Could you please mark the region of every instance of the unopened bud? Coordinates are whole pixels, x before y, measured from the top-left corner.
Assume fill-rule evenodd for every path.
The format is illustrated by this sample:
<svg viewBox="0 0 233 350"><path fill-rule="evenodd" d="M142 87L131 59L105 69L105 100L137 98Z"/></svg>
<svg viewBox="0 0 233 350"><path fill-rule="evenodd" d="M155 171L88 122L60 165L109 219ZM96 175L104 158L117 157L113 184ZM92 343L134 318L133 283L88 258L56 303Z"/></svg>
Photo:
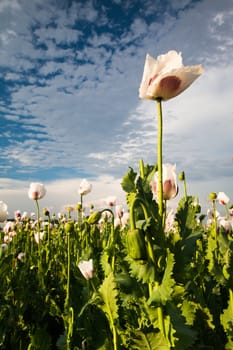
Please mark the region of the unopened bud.
<svg viewBox="0 0 233 350"><path fill-rule="evenodd" d="M102 212L101 214L101 211L95 211L97 212L92 213L89 217L87 221L88 221L89 224L95 224L100 220Z"/></svg>
<svg viewBox="0 0 233 350"><path fill-rule="evenodd" d="M72 232L74 229L74 223L70 221L71 222L67 222L65 225L65 232L68 233Z"/></svg>
<svg viewBox="0 0 233 350"><path fill-rule="evenodd" d="M180 181L184 181L185 179L185 175L184 171L183 171L179 173L178 177Z"/></svg>
<svg viewBox="0 0 233 350"><path fill-rule="evenodd" d="M217 196L218 195L214 192L211 192L209 196L210 200L216 200Z"/></svg>

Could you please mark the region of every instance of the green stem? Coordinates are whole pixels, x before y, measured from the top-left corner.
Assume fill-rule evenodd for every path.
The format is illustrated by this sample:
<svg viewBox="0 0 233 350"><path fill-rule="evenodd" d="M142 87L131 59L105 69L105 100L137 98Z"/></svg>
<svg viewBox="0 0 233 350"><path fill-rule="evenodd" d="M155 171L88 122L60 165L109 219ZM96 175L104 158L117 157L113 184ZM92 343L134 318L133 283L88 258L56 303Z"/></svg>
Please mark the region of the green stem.
<svg viewBox="0 0 233 350"><path fill-rule="evenodd" d="M143 180L145 176L144 169L144 163L142 159L139 161L139 166L140 176Z"/></svg>
<svg viewBox="0 0 233 350"><path fill-rule="evenodd" d="M225 205L226 216L226 220L230 219L229 218L229 212L228 207L229 206Z"/></svg>
<svg viewBox="0 0 233 350"><path fill-rule="evenodd" d="M47 234L48 232L47 241L46 258L46 263L48 263L49 259L49 255L50 249L49 251L50 241L50 223L51 225L50 215L48 218L48 227L47 227L48 229Z"/></svg>
<svg viewBox="0 0 233 350"><path fill-rule="evenodd" d="M114 322L113 318L110 312L110 320L113 336L113 346L114 350L117 350L118 348L118 336L116 328Z"/></svg>
<svg viewBox="0 0 233 350"><path fill-rule="evenodd" d="M229 289L229 303L232 313L233 311L233 293L232 289Z"/></svg>
<svg viewBox="0 0 233 350"><path fill-rule="evenodd" d="M70 289L70 234L68 231L67 236L67 278L66 295L66 299L65 304L68 310L69 306Z"/></svg>
<svg viewBox="0 0 233 350"><path fill-rule="evenodd" d="M184 197L186 201L187 199L187 190L186 181L185 177L183 182L184 186Z"/></svg>
<svg viewBox="0 0 233 350"><path fill-rule="evenodd" d="M162 225L163 211L163 186L162 157L162 140L163 128L162 109L162 103L161 98L157 99L158 119L158 124L157 139L158 137L157 146L157 155L158 175L158 210L160 221L161 227Z"/></svg>
<svg viewBox="0 0 233 350"><path fill-rule="evenodd" d="M217 224L216 209L216 202L214 199L212 203L213 209L213 214L214 226L214 230L215 238L216 240L217 232Z"/></svg>
<svg viewBox="0 0 233 350"><path fill-rule="evenodd" d="M164 321L163 312L162 306L160 306L157 308L158 322L160 330L164 337L166 337L165 330L165 325ZM158 288L158 284L159 286L158 282L155 282L155 287Z"/></svg>
<svg viewBox="0 0 233 350"><path fill-rule="evenodd" d="M114 233L115 235L114 226L114 214L112 210L110 209L105 209L101 212L107 211L111 213L111 231L107 241L107 247L113 246L113 251L111 263L112 270L114 273L115 267L115 240Z"/></svg>
<svg viewBox="0 0 233 350"><path fill-rule="evenodd" d="M37 212L37 224L38 242L38 272L39 278L41 282L42 286L44 286L44 278L42 268L42 262L41 247L41 243L40 226L40 212L38 200L35 200L36 204Z"/></svg>
<svg viewBox="0 0 233 350"><path fill-rule="evenodd" d="M164 200L164 204L163 219L163 228L165 229L166 222L167 208L167 200Z"/></svg>
<svg viewBox="0 0 233 350"><path fill-rule="evenodd" d="M70 232L68 232L67 235L67 280L66 291L65 310L68 319L67 326L67 335L66 350L70 350L71 349L70 345L73 331L73 309L74 308L70 307Z"/></svg>

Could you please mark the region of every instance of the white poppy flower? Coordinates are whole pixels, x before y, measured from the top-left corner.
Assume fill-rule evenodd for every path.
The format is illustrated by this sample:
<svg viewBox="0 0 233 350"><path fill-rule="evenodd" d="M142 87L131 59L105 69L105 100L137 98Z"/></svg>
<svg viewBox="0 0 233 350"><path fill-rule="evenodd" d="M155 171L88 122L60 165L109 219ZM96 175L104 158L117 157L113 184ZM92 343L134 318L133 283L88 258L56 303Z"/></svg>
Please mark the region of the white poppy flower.
<svg viewBox="0 0 233 350"><path fill-rule="evenodd" d="M167 164L163 164L163 196L164 200L168 200L172 199L177 196L178 190L177 180L176 171L176 165L171 165L173 164L165 163ZM153 199L157 199L158 185L158 172L156 172L152 181L152 185Z"/></svg>
<svg viewBox="0 0 233 350"><path fill-rule="evenodd" d="M85 179L84 178L80 184L79 189L79 194L81 195L85 195L89 193L89 191L90 193L92 189L92 185Z"/></svg>
<svg viewBox="0 0 233 350"><path fill-rule="evenodd" d="M40 199L44 197L46 193L46 190L44 185L40 183L31 183L30 186L28 193L29 198L35 200L36 200Z"/></svg>
<svg viewBox="0 0 233 350"><path fill-rule="evenodd" d="M90 279L93 278L94 274L93 261L93 259L89 259L91 260L85 261L85 260L80 262L78 265L78 267L80 271L87 281L88 280Z"/></svg>
<svg viewBox="0 0 233 350"><path fill-rule="evenodd" d="M224 205L227 205L229 203L230 199L224 192L219 192L217 196L217 200L220 204Z"/></svg>
<svg viewBox="0 0 233 350"><path fill-rule="evenodd" d="M3 222L7 220L9 214L8 213L8 208L6 204L2 201L0 201L0 222Z"/></svg>
<svg viewBox="0 0 233 350"><path fill-rule="evenodd" d="M178 95L190 86L204 71L202 65L188 66L184 66L182 63L182 58L181 54L173 50L165 54L158 56L156 60L148 54L147 54L145 62L144 70L139 90L139 97L142 99L149 99L154 100L158 99L167 100L172 98Z"/></svg>

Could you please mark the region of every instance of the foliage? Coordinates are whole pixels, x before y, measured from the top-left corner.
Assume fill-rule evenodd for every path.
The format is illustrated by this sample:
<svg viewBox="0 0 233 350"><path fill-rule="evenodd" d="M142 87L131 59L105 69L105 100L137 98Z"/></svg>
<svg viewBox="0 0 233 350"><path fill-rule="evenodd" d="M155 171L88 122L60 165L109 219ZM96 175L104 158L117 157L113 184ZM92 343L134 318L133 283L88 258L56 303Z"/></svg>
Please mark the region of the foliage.
<svg viewBox="0 0 233 350"><path fill-rule="evenodd" d="M33 350L70 349L118 350L123 349L139 350L196 349L233 349L233 234L222 227L217 227L214 218L209 225L196 206L194 197L186 196L180 200L170 228L166 230L159 219L158 206L152 196L151 180L158 167L141 164L139 176L131 167L123 178L122 186L125 191L130 214L130 219L127 225L114 226L114 214L112 210L98 211L84 217L79 207L77 214L77 219L65 216L61 218L46 216L35 222L28 217L15 220L12 228L7 232L3 225L1 233L2 244L0 248L0 303L0 349L29 349ZM94 273L85 278L79 268L79 262L93 259ZM42 238L36 241L35 234L40 234ZM137 250L134 254L130 253L132 246ZM164 215L163 224L168 219ZM143 247L143 255L138 251Z"/></svg>

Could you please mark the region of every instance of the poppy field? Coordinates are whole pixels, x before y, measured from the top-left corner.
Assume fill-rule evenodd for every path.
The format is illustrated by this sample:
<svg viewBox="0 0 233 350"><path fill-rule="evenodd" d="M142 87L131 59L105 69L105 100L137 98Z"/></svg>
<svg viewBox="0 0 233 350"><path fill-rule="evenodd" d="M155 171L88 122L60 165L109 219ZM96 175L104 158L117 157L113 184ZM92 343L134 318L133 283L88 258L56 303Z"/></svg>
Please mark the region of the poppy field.
<svg viewBox="0 0 233 350"><path fill-rule="evenodd" d="M156 59L147 56L139 94L140 98L152 100L157 106L158 121L157 150L157 161L152 165L139 161L138 169L131 168L122 178L121 185L126 194L127 209L117 204L114 197L110 198L107 206L101 209L91 208L85 211L85 200L93 186L86 180L82 181L79 188L80 201L76 206L59 215L40 207L40 199L46 196L46 189L42 183L32 183L27 194L35 203L36 216L32 217L26 213L16 212L13 220L8 219L6 203L0 202L0 304L0 349L19 350L125 350L170 350L198 350L233 349L233 209L228 196L222 192L209 194L209 212L203 212L197 196L188 194L185 173L176 174L176 164L163 163L162 140L162 102L176 96L189 87L203 71L201 66L183 67L181 55L172 50ZM179 201L176 209L170 209L169 202L178 195Z"/></svg>

